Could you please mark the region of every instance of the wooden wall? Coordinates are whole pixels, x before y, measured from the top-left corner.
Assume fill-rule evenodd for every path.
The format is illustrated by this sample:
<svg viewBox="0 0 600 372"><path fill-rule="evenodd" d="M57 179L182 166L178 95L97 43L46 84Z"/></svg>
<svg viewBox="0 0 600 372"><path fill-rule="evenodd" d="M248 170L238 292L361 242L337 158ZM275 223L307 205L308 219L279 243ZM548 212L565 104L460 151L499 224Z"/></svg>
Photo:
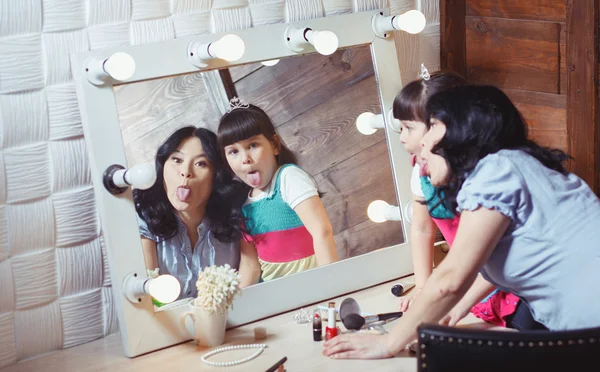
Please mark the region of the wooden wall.
<svg viewBox="0 0 600 372"><path fill-rule="evenodd" d="M128 166L132 166L140 163L149 162L153 163L157 148L169 135L177 129L184 126L193 126L202 127L215 131L221 114L217 106L213 103L212 92L208 91L205 83L206 73L193 73L121 85L114 87L116 105L121 128Z"/></svg>
<svg viewBox="0 0 600 372"><path fill-rule="evenodd" d="M336 245L341 258L354 256L403 242L402 232L399 224L392 222L376 224L369 220L366 213L368 205L372 200L381 199L391 204L397 204L393 179L385 135L381 130L370 136L361 135L355 128L355 120L358 115L366 111L381 113L377 87L369 47L365 46L338 51L329 57L316 54L287 58L271 68L256 64L230 68L232 82L234 86L230 91L265 110L275 123L278 132L290 149L298 156L301 166L315 177L320 191L324 193L323 202L333 226Z"/></svg>
<svg viewBox="0 0 600 372"><path fill-rule="evenodd" d="M600 151L597 108L598 104L598 0L440 0L441 47L441 68L462 73L470 82L496 85L504 90L515 103L527 121L531 137L543 145L562 149L574 157L568 167L580 176L598 193L600 189L600 181L598 172Z"/></svg>

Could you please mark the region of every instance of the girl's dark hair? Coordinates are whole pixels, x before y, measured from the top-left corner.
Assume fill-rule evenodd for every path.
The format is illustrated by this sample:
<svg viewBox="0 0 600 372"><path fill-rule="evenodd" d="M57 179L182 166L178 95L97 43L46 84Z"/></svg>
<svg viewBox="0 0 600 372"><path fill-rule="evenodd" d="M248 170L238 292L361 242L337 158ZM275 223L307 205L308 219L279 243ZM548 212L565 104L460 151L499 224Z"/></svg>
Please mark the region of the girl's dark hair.
<svg viewBox="0 0 600 372"><path fill-rule="evenodd" d="M225 155L225 147L235 143L261 134L265 136L270 142L279 146L279 155L276 156L278 165L281 166L285 164L298 164L297 158L277 134L273 123L267 114L260 108L251 104L246 108L238 108L226 114L221 118L217 134L218 144L224 164L229 168Z"/></svg>
<svg viewBox="0 0 600 372"><path fill-rule="evenodd" d="M457 87L437 93L430 98L426 107L426 117L438 120L445 124L446 132L442 140L433 147L432 152L443 157L450 168L450 178L447 184L437 189L438 196L442 196L446 207L455 212L457 206L456 197L466 178L475 167L481 158L504 149L521 150L534 157L545 166L563 174L567 173L562 163L571 157L561 150L542 147L528 138L527 127L522 115L508 97L499 88L492 86L466 85Z"/></svg>
<svg viewBox="0 0 600 372"><path fill-rule="evenodd" d="M428 98L441 91L458 86L467 84L466 80L458 74L451 72L438 72L431 73L429 80L419 79L411 82L405 86L395 98L393 105L393 115L397 120L418 121L428 124L425 108Z"/></svg>
<svg viewBox="0 0 600 372"><path fill-rule="evenodd" d="M138 214L147 224L150 232L163 241L176 235L178 224L176 213L165 192L163 174L164 164L186 139L194 137L199 139L203 149L214 170L213 189L208 201L206 209L206 216L210 224L208 228L216 238L224 242L230 242L239 239L243 230L243 220L241 208L247 196L249 189L244 183L235 181L223 164L217 145L216 135L207 129L188 126L177 130L162 143L156 152L155 164L157 179L153 186L146 190L134 189L133 194L135 207Z"/></svg>

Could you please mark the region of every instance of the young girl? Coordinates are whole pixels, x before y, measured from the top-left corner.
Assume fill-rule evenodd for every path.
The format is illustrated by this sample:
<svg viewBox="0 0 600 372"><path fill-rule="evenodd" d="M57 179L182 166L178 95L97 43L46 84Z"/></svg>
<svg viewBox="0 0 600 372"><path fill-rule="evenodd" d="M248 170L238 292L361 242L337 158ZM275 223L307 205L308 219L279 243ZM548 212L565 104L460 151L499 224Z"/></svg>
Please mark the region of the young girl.
<svg viewBox="0 0 600 372"><path fill-rule="evenodd" d="M573 330L600 327L600 301L590 300L598 295L597 284L600 280L599 240L600 200L583 180L565 169L563 163L568 157L563 151L541 147L527 137L527 126L517 108L501 90L492 86L459 86L436 94L427 101L426 118L430 118L430 129L421 141L424 172L442 196L446 206L461 213L459 227L452 247L443 261L430 277L409 311L400 318L390 333L385 335L349 334L337 336L325 343L324 354L337 358L380 358L394 356L415 338L419 324L438 322L458 303L476 279L479 271L490 282L508 292L518 294L535 319L551 331Z"/></svg>
<svg viewBox="0 0 600 372"><path fill-rule="evenodd" d="M234 174L251 187L248 199L242 210L246 220L246 228L249 233L249 238L256 247L262 271L261 278L265 281L285 276L337 261L337 253L333 237L333 230L312 177L298 166L294 155L285 145L276 133L273 123L265 112L257 106L246 104L238 98L233 98L227 113L221 118L218 130L218 141L224 159Z"/></svg>
<svg viewBox="0 0 600 372"><path fill-rule="evenodd" d="M436 93L458 86L466 84L465 80L456 74L440 72L430 74L423 65L421 79L412 82L405 86L395 99L393 106L394 117L401 120L402 128L400 139L404 147L411 155L413 170L411 177L411 189L413 193L413 216L411 228L413 258L416 286L412 293L401 299L399 310L406 311L415 297L423 287L432 272L435 231L437 226L451 248L459 223L459 216L447 209L437 195L427 176L423 174L420 164L421 160L418 155L421 149L420 141L429 128L425 123L425 106L427 99ZM519 303L519 298L513 294L494 290L494 286L483 280L479 280L463 301L450 312L443 322L453 326L471 311L476 316L495 325L512 327L520 329L527 328L536 328L537 324L528 316L529 312L525 307L512 324L516 309ZM467 303L471 303L474 299L483 300L472 308L464 306Z"/></svg>

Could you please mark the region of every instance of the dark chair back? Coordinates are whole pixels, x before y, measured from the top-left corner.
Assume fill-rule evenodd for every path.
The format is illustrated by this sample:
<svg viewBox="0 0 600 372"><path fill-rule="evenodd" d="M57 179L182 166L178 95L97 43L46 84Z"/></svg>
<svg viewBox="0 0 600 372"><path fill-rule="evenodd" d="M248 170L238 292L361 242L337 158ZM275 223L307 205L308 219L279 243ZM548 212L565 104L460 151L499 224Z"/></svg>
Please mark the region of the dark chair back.
<svg viewBox="0 0 600 372"><path fill-rule="evenodd" d="M456 371L499 372L544 371L600 371L600 328L565 331L535 331L519 332L470 329L424 324L418 328L418 348L416 354L419 372Z"/></svg>

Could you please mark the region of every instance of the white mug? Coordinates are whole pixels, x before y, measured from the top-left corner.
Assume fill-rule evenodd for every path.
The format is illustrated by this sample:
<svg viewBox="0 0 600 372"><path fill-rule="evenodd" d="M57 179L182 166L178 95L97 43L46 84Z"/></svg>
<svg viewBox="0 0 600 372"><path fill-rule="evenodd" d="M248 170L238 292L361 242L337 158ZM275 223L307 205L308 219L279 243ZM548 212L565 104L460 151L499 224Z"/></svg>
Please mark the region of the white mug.
<svg viewBox="0 0 600 372"><path fill-rule="evenodd" d="M227 319L228 314L227 310L222 314L210 314L200 307L196 306L194 298L189 303L189 310L180 316L181 327L193 337L198 343L198 345L205 347L215 347L223 344L225 335ZM194 325L194 334L192 334L186 325L185 321L188 316L192 318Z"/></svg>

